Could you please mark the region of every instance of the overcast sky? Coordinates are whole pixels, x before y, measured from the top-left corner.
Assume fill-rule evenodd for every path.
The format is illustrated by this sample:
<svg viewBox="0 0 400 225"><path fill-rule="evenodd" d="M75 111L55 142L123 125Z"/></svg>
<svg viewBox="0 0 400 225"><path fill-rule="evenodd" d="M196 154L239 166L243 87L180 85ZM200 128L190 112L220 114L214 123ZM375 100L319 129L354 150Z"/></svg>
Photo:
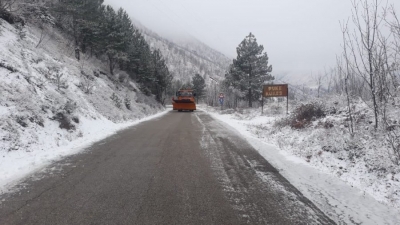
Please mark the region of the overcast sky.
<svg viewBox="0 0 400 225"><path fill-rule="evenodd" d="M251 32L256 36L258 43L263 45L270 59L269 63L273 65L273 73L281 73L285 71L302 74L307 73L316 73L330 67L334 66L337 54L341 53L341 34L339 21L347 20L351 15L352 6L350 0L167 0L105 0L105 4L110 4L116 8L123 7L131 17L139 21L148 28L167 38L174 38L190 35L231 58L236 57L236 48L243 39ZM389 0L390 4L399 0ZM400 1L396 6L399 10Z"/></svg>

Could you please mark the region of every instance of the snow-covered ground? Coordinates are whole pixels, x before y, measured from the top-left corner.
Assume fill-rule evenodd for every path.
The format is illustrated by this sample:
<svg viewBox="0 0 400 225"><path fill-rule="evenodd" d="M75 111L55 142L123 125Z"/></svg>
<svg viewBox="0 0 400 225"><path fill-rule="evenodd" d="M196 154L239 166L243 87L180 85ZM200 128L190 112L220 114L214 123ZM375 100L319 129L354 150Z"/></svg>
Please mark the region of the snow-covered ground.
<svg viewBox="0 0 400 225"><path fill-rule="evenodd" d="M79 152L87 145L114 133L119 130L144 120L152 118L151 116L165 113L165 109L151 97L143 95L133 82L128 80L123 72L118 72L114 75L107 74L107 64L101 61L82 54L80 62L74 58L74 49L71 45L72 42L55 30L46 34L42 42L38 45L40 37L40 31L34 27L28 25L21 30L0 19L0 152L0 193L10 190L14 183L25 176L62 157Z"/></svg>
<svg viewBox="0 0 400 225"><path fill-rule="evenodd" d="M164 111L141 119L133 120L122 123L114 123L104 118L96 121L82 121L81 131L84 135L82 137L72 141L59 139L63 143L56 147L54 146L54 140L50 139L42 138L43 141L39 147L40 149L34 147L24 150L19 151L1 152L0 165L0 195L4 192L14 191L13 188L19 181L28 175L42 169L48 165L67 156L78 153L87 148L95 142L103 139L121 130L138 124L145 121L150 120L163 115L169 111ZM51 129L46 132L58 132L58 129Z"/></svg>
<svg viewBox="0 0 400 225"><path fill-rule="evenodd" d="M226 110L220 111L219 109L203 106L202 109L210 114L215 118L223 121L239 132L273 165L296 187L330 217L339 224L400 224L399 195L400 185L399 181L400 175L399 171L394 175L395 179L391 177L379 177L376 171L369 171L359 166L364 166L360 160L350 166L347 158L340 160L340 152L322 152L321 142L316 141L318 133L324 135L333 142L340 142L334 132L328 134L322 129L307 129L300 131L289 128L279 129L273 125L284 116L272 113L261 115L260 109L238 111ZM319 150L314 154L309 154L316 149L319 144ZM377 155L383 163L385 158ZM375 157L368 156L372 160L376 160Z"/></svg>
<svg viewBox="0 0 400 225"><path fill-rule="evenodd" d="M40 30L27 26L22 31L1 20L0 27L0 193L8 191L13 184L23 177L65 156L79 152L92 143L136 123L165 113L165 108L156 103L153 98L143 95L133 82L123 79L126 74L119 72L112 76L107 73L107 65L98 60L82 55L79 62L74 57L74 51L70 41L55 31L47 34L39 45ZM357 105L361 120L358 130L363 130L356 138L356 144L353 149L340 149L349 145L349 140L343 134L347 128L341 124L347 116L339 114L316 121L311 128L295 131L288 127L276 127L276 123L282 116L270 113L263 117L258 110L219 113L216 109L204 107L204 110L235 128L244 135L265 158L270 162L293 184L332 218L340 224L400 224L400 169L392 164L381 136L374 134L369 123L368 108L361 104ZM332 129L325 129L322 124L336 124ZM400 111L392 111L397 116Z"/></svg>

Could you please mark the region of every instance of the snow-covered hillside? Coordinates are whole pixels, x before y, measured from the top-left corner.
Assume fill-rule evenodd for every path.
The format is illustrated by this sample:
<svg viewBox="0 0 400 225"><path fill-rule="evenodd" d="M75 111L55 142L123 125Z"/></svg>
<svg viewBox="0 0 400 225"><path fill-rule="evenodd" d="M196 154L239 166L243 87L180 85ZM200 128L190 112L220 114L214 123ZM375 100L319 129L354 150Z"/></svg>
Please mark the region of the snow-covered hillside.
<svg viewBox="0 0 400 225"><path fill-rule="evenodd" d="M276 122L285 117L285 108L274 103L271 107L265 108L263 116L260 109L234 110L225 110L221 111L215 108L203 106L203 109L215 117L225 122L242 134L253 146L265 158L288 180L327 215L338 224L399 224L400 219L399 206L399 191L400 187L399 178L400 173L392 168L383 173L383 168L390 168L392 164L387 162L387 155L383 149L378 149L379 154L374 156L370 154L354 157L353 161L345 156L351 151L343 148L341 133L341 113L329 116L329 120L336 119L332 128L328 130L317 125L304 130L293 130L289 128L283 129L276 127ZM387 165L380 170L375 170L365 165ZM325 146L328 140L335 149L328 151ZM379 144L378 140L370 139L368 144ZM319 119L315 124L323 122Z"/></svg>
<svg viewBox="0 0 400 225"><path fill-rule="evenodd" d="M48 163L60 156L70 154L73 148L85 143L102 138L145 117L165 110L165 108L155 101L153 97L143 95L133 82L127 79L127 75L122 72L118 72L112 76L107 73L107 65L93 57L82 55L80 62L74 58L74 48L70 47L71 41L56 31L44 35L35 26L26 25L23 29L19 29L0 19L0 145L0 191L9 183L32 171L44 163Z"/></svg>
<svg viewBox="0 0 400 225"><path fill-rule="evenodd" d="M310 124L300 129L291 128L288 123L296 108L306 102L290 102L290 114L286 116L286 102L268 102L264 108L264 112L261 116L261 108L237 110L230 109L222 110L207 107L207 111L217 112L217 117L224 120L233 126L237 124L238 129L248 133L267 143L274 144L286 155L315 168L324 173L330 174L346 182L349 186L358 188L359 192L368 195L385 204L400 210L400 169L396 155L390 144L389 133L382 130L375 130L373 123L373 110L363 101L356 102L354 110L355 130L353 139L349 136L348 118L344 96L335 96L331 98L317 99L313 101L325 106L328 113L320 118L314 118ZM400 111L400 99L396 98L394 103L388 109L387 117L398 127ZM397 129L394 125L392 129Z"/></svg>
<svg viewBox="0 0 400 225"><path fill-rule="evenodd" d="M166 62L169 70L173 74L174 79L186 82L190 80L195 74L201 74L209 84L210 80L209 77L216 78L219 80L224 78L226 72L228 67L231 62L231 59L202 43L194 38L184 38L179 41L172 41L162 37L137 23L136 23L147 41L153 49L158 49L161 51Z"/></svg>

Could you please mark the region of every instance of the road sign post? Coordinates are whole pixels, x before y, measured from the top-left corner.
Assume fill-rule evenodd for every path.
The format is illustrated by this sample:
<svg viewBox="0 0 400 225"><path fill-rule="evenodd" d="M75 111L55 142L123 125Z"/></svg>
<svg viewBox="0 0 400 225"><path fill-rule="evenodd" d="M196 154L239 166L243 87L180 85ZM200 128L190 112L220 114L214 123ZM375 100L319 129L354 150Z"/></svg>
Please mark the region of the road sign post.
<svg viewBox="0 0 400 225"><path fill-rule="evenodd" d="M264 98L265 97L261 96L261 107L262 105L261 109L262 107L262 111L261 115L263 115L264 102Z"/></svg>
<svg viewBox="0 0 400 225"><path fill-rule="evenodd" d="M276 84L272 85L264 85L263 88L263 93L262 97L286 97L287 99L287 115L288 113L288 92L289 94L288 84Z"/></svg>
<svg viewBox="0 0 400 225"><path fill-rule="evenodd" d="M219 100L221 107L221 111L223 108L224 98L224 94L222 93L220 93L219 96Z"/></svg>

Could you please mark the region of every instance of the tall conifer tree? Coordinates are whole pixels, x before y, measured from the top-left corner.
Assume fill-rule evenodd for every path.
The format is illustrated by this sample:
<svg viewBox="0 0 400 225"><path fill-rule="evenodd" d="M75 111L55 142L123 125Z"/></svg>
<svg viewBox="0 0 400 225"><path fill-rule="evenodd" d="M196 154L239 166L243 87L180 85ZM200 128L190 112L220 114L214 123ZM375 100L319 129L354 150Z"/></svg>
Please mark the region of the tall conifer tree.
<svg viewBox="0 0 400 225"><path fill-rule="evenodd" d="M197 96L196 100L197 99L198 101L198 99L203 97L205 91L205 87L206 87L204 78L199 74L195 74L195 75L192 80L192 82L193 88Z"/></svg>
<svg viewBox="0 0 400 225"><path fill-rule="evenodd" d="M239 45L237 48L237 58L233 60L227 75L226 76L227 82L233 87L242 91L246 93L245 97L248 101L249 107L252 107L252 102L260 98L262 91L262 85L267 81L275 79L270 73L272 70L272 66L268 64L268 57L266 52L263 53L264 49L263 45L258 45L257 41L254 35L251 32Z"/></svg>

